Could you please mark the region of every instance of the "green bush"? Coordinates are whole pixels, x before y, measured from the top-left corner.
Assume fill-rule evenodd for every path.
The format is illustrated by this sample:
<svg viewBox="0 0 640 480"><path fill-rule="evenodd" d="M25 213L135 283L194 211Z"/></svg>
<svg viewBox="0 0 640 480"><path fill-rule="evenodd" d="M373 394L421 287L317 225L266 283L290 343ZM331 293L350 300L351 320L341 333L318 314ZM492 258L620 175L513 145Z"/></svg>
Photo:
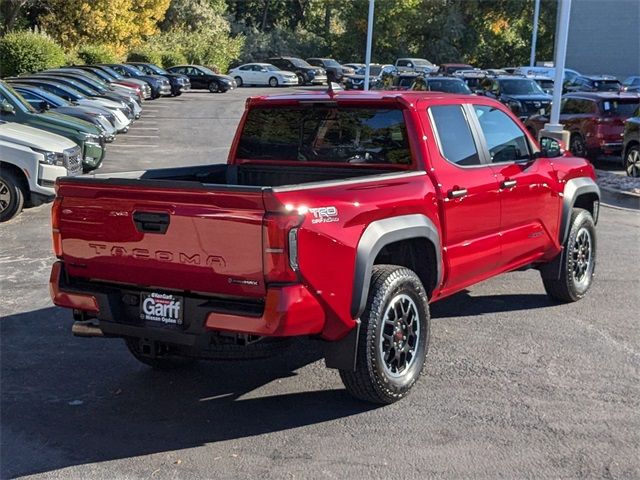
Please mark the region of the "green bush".
<svg viewBox="0 0 640 480"><path fill-rule="evenodd" d="M173 66L187 63L187 59L184 54L178 51L168 51L161 54L162 62L162 67L167 68Z"/></svg>
<svg viewBox="0 0 640 480"><path fill-rule="evenodd" d="M78 54L78 50L76 49L70 49L65 52L65 65L80 65L85 63L85 62Z"/></svg>
<svg viewBox="0 0 640 480"><path fill-rule="evenodd" d="M65 54L62 48L46 35L29 31L10 32L0 39L0 76L7 76L19 75L25 73L30 73L61 66L66 62Z"/></svg>
<svg viewBox="0 0 640 480"><path fill-rule="evenodd" d="M127 56L127 61L132 62L140 62L151 63L157 65L162 64L162 56L161 52L154 49L148 48L141 48L143 49L132 50Z"/></svg>
<svg viewBox="0 0 640 480"><path fill-rule="evenodd" d="M97 44L95 45L87 45L83 46L78 49L78 55L83 62L87 64L110 63L117 63L119 60L118 56L109 48L106 46Z"/></svg>

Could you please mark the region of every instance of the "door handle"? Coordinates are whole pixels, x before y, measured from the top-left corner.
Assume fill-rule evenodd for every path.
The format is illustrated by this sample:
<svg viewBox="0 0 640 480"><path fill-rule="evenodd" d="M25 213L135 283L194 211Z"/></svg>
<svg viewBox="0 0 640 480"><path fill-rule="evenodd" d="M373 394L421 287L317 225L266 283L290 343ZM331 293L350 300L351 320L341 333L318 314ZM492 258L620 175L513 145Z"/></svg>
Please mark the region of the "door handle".
<svg viewBox="0 0 640 480"><path fill-rule="evenodd" d="M505 180L501 183L500 187L503 189L506 189L511 188L516 186L517 182L517 180Z"/></svg>
<svg viewBox="0 0 640 480"><path fill-rule="evenodd" d="M456 188L448 191L448 197L452 199L457 198L461 198L467 195L468 192L466 188Z"/></svg>

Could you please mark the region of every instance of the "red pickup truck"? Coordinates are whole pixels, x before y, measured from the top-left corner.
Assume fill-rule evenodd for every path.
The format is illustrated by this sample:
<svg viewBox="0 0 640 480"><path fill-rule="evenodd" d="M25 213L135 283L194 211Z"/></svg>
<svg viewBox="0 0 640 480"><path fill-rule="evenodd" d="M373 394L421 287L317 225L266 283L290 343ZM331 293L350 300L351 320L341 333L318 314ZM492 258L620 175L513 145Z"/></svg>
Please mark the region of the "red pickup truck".
<svg viewBox="0 0 640 480"><path fill-rule="evenodd" d="M284 346L293 336L310 336L324 341L326 366L338 369L349 393L371 402L390 403L404 397L419 377L425 361L430 329L429 304L497 274L523 268L539 268L546 291L553 299L568 302L583 298L591 284L595 266L599 193L591 163L565 153L549 139L543 139L544 150L505 106L488 98L428 92L312 92L250 98L225 164L59 179L52 213L53 243L57 261L52 268L50 288L55 305L73 309L75 335L122 337L135 358L159 368L185 365L198 358L221 359L266 355Z"/></svg>

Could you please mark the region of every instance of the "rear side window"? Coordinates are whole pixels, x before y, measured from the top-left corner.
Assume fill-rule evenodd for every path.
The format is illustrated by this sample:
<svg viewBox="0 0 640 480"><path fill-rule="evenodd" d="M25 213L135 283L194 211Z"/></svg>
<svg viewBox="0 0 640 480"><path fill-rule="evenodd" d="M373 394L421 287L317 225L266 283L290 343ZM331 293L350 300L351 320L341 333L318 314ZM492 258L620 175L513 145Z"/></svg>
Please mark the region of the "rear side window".
<svg viewBox="0 0 640 480"><path fill-rule="evenodd" d="M478 165L481 163L477 148L465 115L460 105L446 105L442 106L434 106L429 109L434 128L436 131L441 152L444 157L451 162L463 166Z"/></svg>
<svg viewBox="0 0 640 480"><path fill-rule="evenodd" d="M237 157L243 159L291 161L308 161L363 164L411 164L411 158L403 112L397 109L374 109L347 107L310 106L305 107L255 108L249 111L238 146Z"/></svg>

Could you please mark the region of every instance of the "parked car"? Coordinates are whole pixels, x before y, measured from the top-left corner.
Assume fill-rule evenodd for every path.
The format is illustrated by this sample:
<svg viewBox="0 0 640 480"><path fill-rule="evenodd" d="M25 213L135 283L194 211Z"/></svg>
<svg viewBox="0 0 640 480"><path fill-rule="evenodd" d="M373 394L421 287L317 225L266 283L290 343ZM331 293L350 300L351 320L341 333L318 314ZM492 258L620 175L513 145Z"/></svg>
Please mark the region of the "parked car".
<svg viewBox="0 0 640 480"><path fill-rule="evenodd" d="M353 74L357 74L357 71L361 69L362 68L366 67L366 63L347 63L343 64L343 67L349 68L353 70Z"/></svg>
<svg viewBox="0 0 640 480"><path fill-rule="evenodd" d="M82 80L84 84L101 93L115 94L119 97L133 110L138 119L140 115L142 99L141 96L141 89L137 86L127 86L119 84L114 84L104 80L93 73L85 69L81 69L70 67L63 67L59 68L46 70L39 73L52 74L63 74L75 79Z"/></svg>
<svg viewBox="0 0 640 480"><path fill-rule="evenodd" d="M7 83L0 81L0 120L18 123L37 128L66 137L80 146L82 150L82 162L84 171L90 171L99 167L104 159L106 149L105 140L98 128L87 122L65 115L48 112L41 113L36 111L26 100Z"/></svg>
<svg viewBox="0 0 640 480"><path fill-rule="evenodd" d="M249 63L234 68L229 71L229 76L235 80L236 84L240 86L245 85L268 85L272 87L298 85L298 76L293 72L281 70L273 65L266 63Z"/></svg>
<svg viewBox="0 0 640 480"><path fill-rule="evenodd" d="M224 93L239 86L234 79L230 76L216 73L207 67L199 65L179 65L168 68L167 71L171 73L184 75L189 78L190 84L192 89L206 89L213 93Z"/></svg>
<svg viewBox="0 0 640 480"><path fill-rule="evenodd" d="M471 95L473 92L462 79L454 77L436 76L421 76L416 77L411 87L411 90L426 91L434 91L458 94Z"/></svg>
<svg viewBox="0 0 640 480"><path fill-rule="evenodd" d="M603 155L615 155L618 160L622 152L624 123L626 119L633 116L640 103L640 96L634 93L588 92L578 92L563 95L560 113L560 123L571 133L570 140L570 150L574 155L594 160ZM535 135L550 121L547 114L532 116L526 123L527 128Z"/></svg>
<svg viewBox="0 0 640 480"><path fill-rule="evenodd" d="M319 67L325 70L328 81L339 83L343 81L346 75L356 73L352 70L347 72L346 73L342 65L339 64L336 60L329 58L309 58L305 60L311 65L314 66Z"/></svg>
<svg viewBox="0 0 640 480"><path fill-rule="evenodd" d="M171 85L167 78L157 75L145 75L142 71L131 65L123 64L100 64L99 67L109 67L119 74L126 78L142 80L146 81L150 86L152 93L151 98L154 99L164 96L168 96L172 95Z"/></svg>
<svg viewBox="0 0 640 480"><path fill-rule="evenodd" d="M135 115L133 109L128 106L122 99L117 96L108 94L103 94L95 90L79 80L69 76L41 73L28 75L10 78L11 82L23 82L29 80L47 80L54 83L72 88L88 98L105 100L118 107L122 113L124 113L130 121L134 121Z"/></svg>
<svg viewBox="0 0 640 480"><path fill-rule="evenodd" d="M452 75L458 71L466 71L475 70L475 67L468 64L454 63L446 63L439 66L438 73L445 75Z"/></svg>
<svg viewBox="0 0 640 480"><path fill-rule="evenodd" d="M394 65L399 72L409 72L428 73L436 73L439 67L435 65L428 60L420 58L400 58L396 60Z"/></svg>
<svg viewBox="0 0 640 480"><path fill-rule="evenodd" d="M526 66L516 67L512 73L517 75L530 76L542 76L551 78L555 78L555 68L553 67ZM582 75L577 71L572 69L564 68L563 83L567 83L571 84L575 79ZM509 70L506 67L505 70Z"/></svg>
<svg viewBox="0 0 640 480"><path fill-rule="evenodd" d="M572 92L582 91L585 92L618 92L622 90L622 85L616 77L605 75L593 75L589 76L578 76L566 85L567 91Z"/></svg>
<svg viewBox="0 0 640 480"><path fill-rule="evenodd" d="M536 82L541 88L544 92L550 95L553 95L554 87L554 79L549 77L543 76L530 76L530 78Z"/></svg>
<svg viewBox="0 0 640 480"><path fill-rule="evenodd" d="M137 78L125 77L121 75L111 68L103 65L80 65L76 68L82 68L91 71L102 78L111 82L112 83L134 86L139 86L142 92L142 96L144 100L152 98L152 92L150 82L146 80Z"/></svg>
<svg viewBox="0 0 640 480"><path fill-rule="evenodd" d="M507 70L501 69L490 68L488 69L484 69L484 73L485 71L487 75L495 76L504 75L509 75L513 73L514 68L511 72Z"/></svg>
<svg viewBox="0 0 640 480"><path fill-rule="evenodd" d="M628 118L625 122L623 137L623 165L628 176L635 177L640 177L640 108L637 108L632 117Z"/></svg>
<svg viewBox="0 0 640 480"><path fill-rule="evenodd" d="M350 90L363 90L366 71L366 65L364 65L357 70L356 70L355 74L347 76L344 81L345 89ZM395 72L395 66L387 64L386 65L380 64L370 64L370 88L380 81L381 76L384 72L391 73Z"/></svg>
<svg viewBox="0 0 640 480"><path fill-rule="evenodd" d="M55 80L39 77L30 78L20 77L14 80L8 78L6 82L13 86L17 84L33 86L54 94L66 100L74 105L83 106L103 110L113 115L114 125L118 133L126 133L129 129L131 123L131 119L127 117L125 108L120 104L104 98L87 97L77 90L70 86L59 83Z"/></svg>
<svg viewBox="0 0 640 480"><path fill-rule="evenodd" d="M626 78L622 84L622 91L631 92L640 92L640 76L631 76Z"/></svg>
<svg viewBox="0 0 640 480"><path fill-rule="evenodd" d="M482 70L477 70L473 70L465 71L458 71L454 73L455 77L462 79L473 92L476 93L483 90L481 86L482 81L490 75L488 71Z"/></svg>
<svg viewBox="0 0 640 480"><path fill-rule="evenodd" d="M115 117L107 111L97 109L73 104L56 95L34 86L19 84L12 84L12 86L33 108L42 112L49 110L58 113L71 116L93 124L100 129L107 142L113 141L117 131L114 125L115 121Z"/></svg>
<svg viewBox="0 0 640 480"><path fill-rule="evenodd" d="M54 183L57 178L63 176L73 176L82 173L82 156L80 147L65 137L13 122L0 121L0 222L8 221L21 212L23 206L35 206L53 199L55 194Z"/></svg>
<svg viewBox="0 0 640 480"><path fill-rule="evenodd" d="M538 84L533 79L517 76L500 76L498 77L488 77L482 80L481 86L483 90L482 94L498 100L508 106L521 120L525 120L531 115L537 114L542 110L547 110L550 105L552 100L552 96L544 92Z"/></svg>
<svg viewBox="0 0 640 480"><path fill-rule="evenodd" d="M191 86L190 80L188 76L183 74L169 72L166 70L152 63L136 62L127 62L127 64L132 65L147 75L156 75L164 77L168 79L170 83L173 96L178 96L185 92L190 90Z"/></svg>
<svg viewBox="0 0 640 480"><path fill-rule="evenodd" d="M584 297L592 284L596 260L599 191L593 166L583 159L564 156L556 141L546 138L543 150L505 106L490 98L407 92L346 92L334 96L326 91L250 98L225 165L213 158L210 165L149 170L133 179L131 173L60 179L52 213L53 243L57 260L52 266L50 290L54 304L74 311L73 334L84 336L121 337L136 360L159 369L184 366L199 358L220 359L256 357L288 347L293 336L322 340L326 366L338 369L348 392L365 401L387 404L403 399L420 378L426 360L430 325L429 304L504 272L527 268L539 269L547 295L561 302L574 302Z"/></svg>
<svg viewBox="0 0 640 480"><path fill-rule="evenodd" d="M290 71L296 74L298 78L299 85L305 85L309 84L322 85L327 83L327 73L322 67L314 67L304 60L294 57L271 57L265 61L283 70Z"/></svg>

